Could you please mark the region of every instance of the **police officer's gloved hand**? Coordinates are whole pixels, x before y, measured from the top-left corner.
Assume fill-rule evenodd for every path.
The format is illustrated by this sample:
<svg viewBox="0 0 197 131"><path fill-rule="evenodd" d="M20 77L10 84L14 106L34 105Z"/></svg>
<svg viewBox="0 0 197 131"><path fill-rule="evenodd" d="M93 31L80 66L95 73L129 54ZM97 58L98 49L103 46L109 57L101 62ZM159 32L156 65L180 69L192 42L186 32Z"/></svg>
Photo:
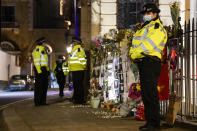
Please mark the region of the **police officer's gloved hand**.
<svg viewBox="0 0 197 131"><path fill-rule="evenodd" d="M43 74L48 75L48 71L47 71L46 67L41 67L41 70Z"/></svg>
<svg viewBox="0 0 197 131"><path fill-rule="evenodd" d="M49 76L50 75L50 71L47 71L47 75Z"/></svg>
<svg viewBox="0 0 197 131"><path fill-rule="evenodd" d="M37 77L40 78L41 78L42 74L42 71L41 73L37 73Z"/></svg>

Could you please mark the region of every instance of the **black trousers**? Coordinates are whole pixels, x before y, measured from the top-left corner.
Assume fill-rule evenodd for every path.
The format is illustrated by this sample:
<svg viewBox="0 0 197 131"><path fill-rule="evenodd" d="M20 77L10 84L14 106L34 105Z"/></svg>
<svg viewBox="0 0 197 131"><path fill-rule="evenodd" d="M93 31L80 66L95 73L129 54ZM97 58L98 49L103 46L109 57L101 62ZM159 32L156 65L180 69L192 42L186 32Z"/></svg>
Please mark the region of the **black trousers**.
<svg viewBox="0 0 197 131"><path fill-rule="evenodd" d="M157 88L158 78L160 74L161 68L161 63L159 57L158 59L157 57L158 61L153 60L149 58L145 57L146 58L142 58L140 62L137 62L137 63L139 70L140 78L141 90L141 94L145 109L145 116L147 123L153 126L159 126L160 124L160 110L159 101L158 92Z"/></svg>
<svg viewBox="0 0 197 131"><path fill-rule="evenodd" d="M64 96L64 88L66 80L66 77L63 72L58 72L56 75L58 86L59 84L59 96L62 97Z"/></svg>
<svg viewBox="0 0 197 131"><path fill-rule="evenodd" d="M73 99L74 103L79 104L85 103L84 102L84 92L83 83L84 75L84 71L73 71L72 74L73 84L74 90Z"/></svg>
<svg viewBox="0 0 197 131"><path fill-rule="evenodd" d="M41 105L42 105L46 104L46 100L48 85L48 72L44 70L41 74L38 74L36 70L34 68L35 72L35 82L34 97L34 102L36 106Z"/></svg>

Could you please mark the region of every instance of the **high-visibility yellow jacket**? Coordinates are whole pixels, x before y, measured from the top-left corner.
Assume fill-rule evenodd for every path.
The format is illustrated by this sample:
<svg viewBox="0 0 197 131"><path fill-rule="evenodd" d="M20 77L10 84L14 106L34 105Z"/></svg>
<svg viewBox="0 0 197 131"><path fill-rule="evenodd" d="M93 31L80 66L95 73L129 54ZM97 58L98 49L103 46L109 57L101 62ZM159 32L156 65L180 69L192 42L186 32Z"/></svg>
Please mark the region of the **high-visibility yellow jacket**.
<svg viewBox="0 0 197 131"><path fill-rule="evenodd" d="M164 48L167 41L167 33L160 21L159 19L155 19L157 20L153 20L135 33L133 37L132 43L132 47L130 49L130 54L132 59L134 60L136 59L145 57L142 53L153 56L156 56L161 59L161 54Z"/></svg>
<svg viewBox="0 0 197 131"><path fill-rule="evenodd" d="M47 71L49 71L48 60L48 56L44 48L44 46L38 45L37 45L35 49L34 49L32 53L34 65L35 66L38 73L42 73L41 67L46 67Z"/></svg>
<svg viewBox="0 0 197 131"><path fill-rule="evenodd" d="M87 62L86 64L86 57L84 49L80 46L82 45L75 45L72 50L70 56L68 60L68 67L69 71L78 71L85 70Z"/></svg>
<svg viewBox="0 0 197 131"><path fill-rule="evenodd" d="M55 69L59 67L57 67L57 62L55 62L53 69L54 74L56 75L56 74L58 70L63 72L65 74L63 75L68 75L69 72L67 62L63 61L65 62L62 62L62 66L61 69Z"/></svg>

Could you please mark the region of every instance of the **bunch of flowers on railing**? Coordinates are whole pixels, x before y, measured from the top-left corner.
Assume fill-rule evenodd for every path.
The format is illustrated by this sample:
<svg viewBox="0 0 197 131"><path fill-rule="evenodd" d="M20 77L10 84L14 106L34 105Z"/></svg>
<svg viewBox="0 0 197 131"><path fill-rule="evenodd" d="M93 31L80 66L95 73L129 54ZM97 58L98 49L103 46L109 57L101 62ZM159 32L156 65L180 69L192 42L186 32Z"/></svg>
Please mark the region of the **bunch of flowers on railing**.
<svg viewBox="0 0 197 131"><path fill-rule="evenodd" d="M92 44L91 49L91 55L93 58L97 57L97 58L99 57L101 59L110 53L113 53L117 51L118 50L115 44L116 42L117 30L115 29L111 29L110 31L102 36L96 36L93 40L91 46Z"/></svg>
<svg viewBox="0 0 197 131"><path fill-rule="evenodd" d="M109 32L103 35L104 36L99 35L94 38L93 39L90 45L90 49L91 55L93 59L97 59L99 61L101 60L110 54L111 55L113 56L116 55L118 56L122 54L121 49L119 48L123 47L120 45L126 45L126 44L130 45L128 48L132 45L131 44L132 38L134 33L141 28L142 23L138 23L133 27L132 31L131 29L122 29L118 31L117 29L113 29L109 30Z"/></svg>
<svg viewBox="0 0 197 131"><path fill-rule="evenodd" d="M93 42L91 49L91 53L93 57L99 57L103 58L105 56L109 54L114 55L116 52L116 55L120 55L121 53L119 45L118 47L118 42L123 41L123 40L126 41L131 41L132 37L132 30L126 29L118 31L116 29L112 29L107 33L102 36L97 36L93 39L92 43Z"/></svg>
<svg viewBox="0 0 197 131"><path fill-rule="evenodd" d="M171 15L173 22L176 27L178 27L178 22L180 10L180 3L176 2L175 2L171 4L170 5Z"/></svg>

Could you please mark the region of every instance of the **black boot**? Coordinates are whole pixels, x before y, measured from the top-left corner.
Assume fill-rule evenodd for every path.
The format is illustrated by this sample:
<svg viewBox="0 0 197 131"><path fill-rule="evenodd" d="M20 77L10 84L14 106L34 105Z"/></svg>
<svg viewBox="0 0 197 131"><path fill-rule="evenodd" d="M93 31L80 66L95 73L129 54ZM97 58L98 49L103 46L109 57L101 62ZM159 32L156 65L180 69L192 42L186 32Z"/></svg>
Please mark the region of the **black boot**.
<svg viewBox="0 0 197 131"><path fill-rule="evenodd" d="M145 125L139 127L139 131L140 130L144 128L147 128L149 125L149 123L147 121Z"/></svg>
<svg viewBox="0 0 197 131"><path fill-rule="evenodd" d="M155 126L148 124L146 126L146 123L143 127L139 128L141 131L159 131L160 129L160 127L159 126Z"/></svg>

